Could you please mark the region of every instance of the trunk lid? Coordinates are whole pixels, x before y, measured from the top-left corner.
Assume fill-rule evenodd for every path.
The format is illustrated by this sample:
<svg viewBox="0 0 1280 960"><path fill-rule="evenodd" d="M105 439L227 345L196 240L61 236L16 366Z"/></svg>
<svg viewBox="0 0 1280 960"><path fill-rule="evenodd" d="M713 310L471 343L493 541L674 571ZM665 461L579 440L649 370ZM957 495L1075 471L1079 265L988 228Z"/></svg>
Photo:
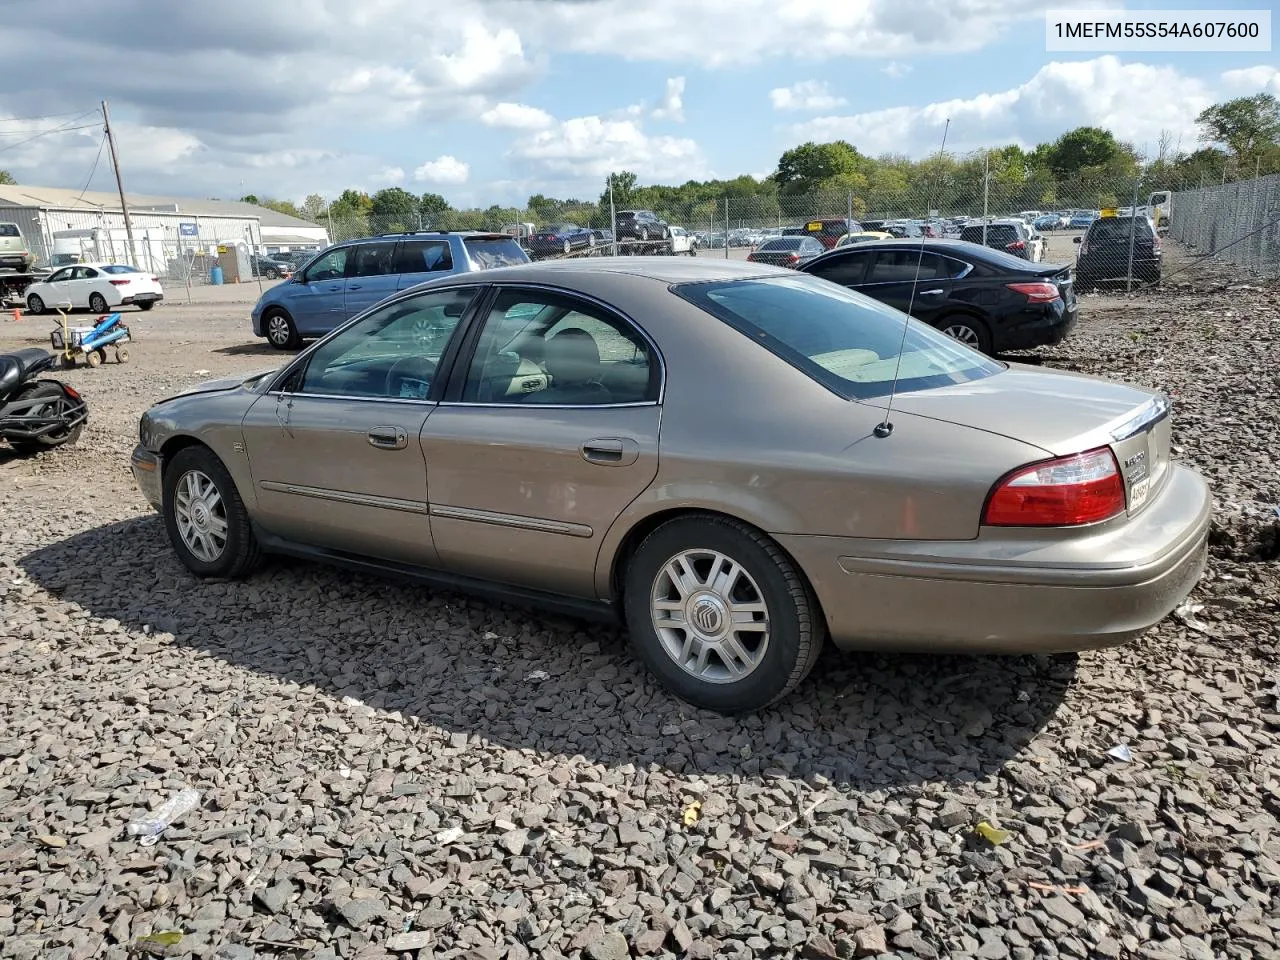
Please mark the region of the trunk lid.
<svg viewBox="0 0 1280 960"><path fill-rule="evenodd" d="M1010 364L1009 369L985 380L898 395L894 405L904 412L978 429L1037 446L1049 456L1065 456L1104 446L1111 447L1124 477L1130 514L1139 513L1165 478L1170 460L1171 430L1168 399L1162 394L1145 388L1063 371L1047 371L1026 365Z"/></svg>

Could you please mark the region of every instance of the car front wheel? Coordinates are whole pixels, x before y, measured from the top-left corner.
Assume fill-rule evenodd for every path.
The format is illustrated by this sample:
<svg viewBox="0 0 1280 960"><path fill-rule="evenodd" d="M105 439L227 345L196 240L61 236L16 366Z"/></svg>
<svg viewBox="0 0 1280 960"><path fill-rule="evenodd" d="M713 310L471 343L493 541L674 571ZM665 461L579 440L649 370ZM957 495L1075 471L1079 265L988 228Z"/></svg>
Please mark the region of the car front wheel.
<svg viewBox="0 0 1280 960"><path fill-rule="evenodd" d="M825 635L825 626L815 598L793 563L773 541L753 528L728 518L710 515L672 519L647 536L631 558L625 572L624 605L631 643L640 658L669 690L694 705L728 714L758 710L788 695L813 669Z"/></svg>
<svg viewBox="0 0 1280 960"><path fill-rule="evenodd" d="M182 449L166 467L163 485L163 515L171 543L184 565L199 577L231 578L244 576L252 570L260 556L260 549L252 532L247 511L230 475L218 457L205 446L191 446Z"/></svg>
<svg viewBox="0 0 1280 960"><path fill-rule="evenodd" d="M266 337L269 343L278 350L295 350L301 346L301 339L291 318L287 313L279 309L275 309L268 312L264 319Z"/></svg>

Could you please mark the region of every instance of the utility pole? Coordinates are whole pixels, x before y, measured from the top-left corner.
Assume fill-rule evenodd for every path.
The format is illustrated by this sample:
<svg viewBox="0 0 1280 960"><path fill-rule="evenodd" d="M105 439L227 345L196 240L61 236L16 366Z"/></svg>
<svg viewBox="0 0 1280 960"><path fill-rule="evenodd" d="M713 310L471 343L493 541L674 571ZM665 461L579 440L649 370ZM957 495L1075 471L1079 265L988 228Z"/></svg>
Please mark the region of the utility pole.
<svg viewBox="0 0 1280 960"><path fill-rule="evenodd" d="M136 255L132 227L121 176L115 139L110 124L107 100L103 99L101 103L104 121L104 127L110 149L112 161L120 198L128 248L128 261L131 265L136 266Z"/></svg>

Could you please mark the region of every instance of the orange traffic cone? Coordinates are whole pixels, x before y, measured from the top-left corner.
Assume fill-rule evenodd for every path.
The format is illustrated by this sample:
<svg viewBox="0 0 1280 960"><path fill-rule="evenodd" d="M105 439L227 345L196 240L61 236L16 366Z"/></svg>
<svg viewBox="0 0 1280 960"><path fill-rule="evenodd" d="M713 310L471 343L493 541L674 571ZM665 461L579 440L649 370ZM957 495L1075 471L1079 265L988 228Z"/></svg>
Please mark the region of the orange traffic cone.
<svg viewBox="0 0 1280 960"><path fill-rule="evenodd" d="M20 309L13 309L13 320L20 323L22 314Z"/></svg>

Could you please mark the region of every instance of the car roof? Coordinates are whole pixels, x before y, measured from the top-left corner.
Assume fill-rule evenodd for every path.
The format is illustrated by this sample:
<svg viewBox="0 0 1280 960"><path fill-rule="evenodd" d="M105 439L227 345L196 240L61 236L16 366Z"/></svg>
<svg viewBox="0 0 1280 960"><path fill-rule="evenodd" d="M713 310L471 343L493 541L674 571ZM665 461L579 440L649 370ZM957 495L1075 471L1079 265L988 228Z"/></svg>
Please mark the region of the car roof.
<svg viewBox="0 0 1280 960"><path fill-rule="evenodd" d="M854 251L865 252L871 250L896 250L923 251L988 262L995 261L999 264L1004 264L1004 259L996 256L1001 252L978 244L955 239L941 239L898 238L891 240L875 240L829 251L817 259L824 259Z"/></svg>
<svg viewBox="0 0 1280 960"><path fill-rule="evenodd" d="M711 257L681 258L662 256L619 256L610 257L549 260L494 268L464 275L470 282L548 282L569 283L601 274L626 275L650 279L668 284L739 279L767 276L794 276L794 271L746 261Z"/></svg>

